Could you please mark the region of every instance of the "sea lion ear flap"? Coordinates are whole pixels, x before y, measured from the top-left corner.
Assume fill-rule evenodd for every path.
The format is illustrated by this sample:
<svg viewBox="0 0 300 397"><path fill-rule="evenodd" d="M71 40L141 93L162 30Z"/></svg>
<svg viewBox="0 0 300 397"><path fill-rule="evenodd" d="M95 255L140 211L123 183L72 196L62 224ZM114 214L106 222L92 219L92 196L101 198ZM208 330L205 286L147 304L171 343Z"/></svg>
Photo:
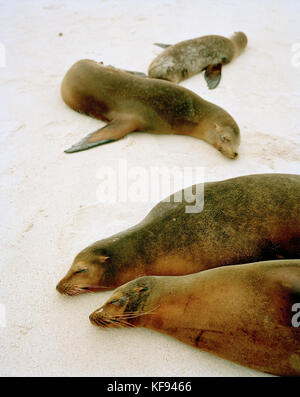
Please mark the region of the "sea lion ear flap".
<svg viewBox="0 0 300 397"><path fill-rule="evenodd" d="M222 65L220 62L219 64L213 65L208 65L205 70L205 79L207 83L209 89L213 89L217 87L221 79L221 75Z"/></svg>
<svg viewBox="0 0 300 397"><path fill-rule="evenodd" d="M144 286L140 286L139 288L138 286L136 290L139 294L139 292L143 292L148 290L148 287Z"/></svg>
<svg viewBox="0 0 300 397"><path fill-rule="evenodd" d="M105 255L101 255L100 258L101 262L104 263L110 263L111 259L110 257Z"/></svg>
<svg viewBox="0 0 300 397"><path fill-rule="evenodd" d="M219 124L215 123L214 126L215 124L215 128L218 133L221 133L222 131L222 129Z"/></svg>

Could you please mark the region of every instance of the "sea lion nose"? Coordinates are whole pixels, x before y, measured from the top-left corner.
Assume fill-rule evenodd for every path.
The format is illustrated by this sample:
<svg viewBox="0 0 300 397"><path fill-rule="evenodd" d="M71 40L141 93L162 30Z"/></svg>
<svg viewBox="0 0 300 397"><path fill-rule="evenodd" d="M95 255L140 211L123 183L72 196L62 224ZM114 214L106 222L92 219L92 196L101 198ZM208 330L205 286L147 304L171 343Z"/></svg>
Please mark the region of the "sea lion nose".
<svg viewBox="0 0 300 397"><path fill-rule="evenodd" d="M60 281L56 286L56 290L60 293L64 292L63 291L63 289Z"/></svg>
<svg viewBox="0 0 300 397"><path fill-rule="evenodd" d="M236 152L234 152L234 157L235 159L238 155L238 153Z"/></svg>
<svg viewBox="0 0 300 397"><path fill-rule="evenodd" d="M89 315L89 319L92 324L96 325L96 321L94 320L96 320L96 316L94 312Z"/></svg>

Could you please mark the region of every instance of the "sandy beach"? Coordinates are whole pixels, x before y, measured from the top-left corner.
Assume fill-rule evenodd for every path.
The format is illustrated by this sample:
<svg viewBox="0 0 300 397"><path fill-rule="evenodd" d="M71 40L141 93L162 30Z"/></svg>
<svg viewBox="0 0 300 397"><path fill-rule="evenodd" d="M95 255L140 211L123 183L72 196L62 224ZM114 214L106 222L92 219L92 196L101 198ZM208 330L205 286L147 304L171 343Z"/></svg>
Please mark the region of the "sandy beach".
<svg viewBox="0 0 300 397"><path fill-rule="evenodd" d="M98 329L90 324L88 315L106 301L111 292L69 297L58 294L54 286L66 273L76 254L88 244L129 227L141 220L154 205L151 201L135 202L129 199L106 203L99 200L100 174L104 166L119 172L120 162L129 168L142 167L147 171L152 167L203 167L205 181L214 181L242 175L261 173L300 173L300 27L299 22L300 2L272 0L237 1L185 0L101 0L69 1L65 0L9 1L0 0L0 43L3 48L0 68L1 90L0 137L2 152L0 164L1 184L0 339L0 376L268 376L195 349L167 336L144 329ZM203 141L189 137L134 133L117 142L75 154L65 154L64 150L105 123L75 112L66 106L60 95L61 80L70 66L79 59L89 58L124 69L146 72L150 63L161 51L154 42L172 43L208 34L218 34L228 37L236 31L244 31L249 38L245 53L223 68L221 84L214 90L208 90L202 73L180 83L205 99L225 108L240 125L241 143L238 160L230 160Z"/></svg>

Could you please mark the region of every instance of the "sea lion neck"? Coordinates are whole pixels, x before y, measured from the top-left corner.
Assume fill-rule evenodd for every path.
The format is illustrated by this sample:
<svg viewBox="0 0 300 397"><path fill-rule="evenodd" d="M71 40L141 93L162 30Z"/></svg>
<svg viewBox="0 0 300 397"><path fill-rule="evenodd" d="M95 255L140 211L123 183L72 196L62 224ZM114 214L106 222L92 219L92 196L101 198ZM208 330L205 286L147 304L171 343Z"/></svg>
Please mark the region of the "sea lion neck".
<svg viewBox="0 0 300 397"><path fill-rule="evenodd" d="M201 284L201 278L200 274L193 274L191 275L177 277L171 276L158 276L154 277L155 283L152 284L151 293L148 298L145 310L148 314L139 317L135 319L135 325L141 327L152 329L160 332L167 333L169 329L177 325L173 322L181 318L184 319L184 314L191 297L196 289L199 296L202 293L198 289L199 284ZM197 279L197 284L195 287L196 281Z"/></svg>

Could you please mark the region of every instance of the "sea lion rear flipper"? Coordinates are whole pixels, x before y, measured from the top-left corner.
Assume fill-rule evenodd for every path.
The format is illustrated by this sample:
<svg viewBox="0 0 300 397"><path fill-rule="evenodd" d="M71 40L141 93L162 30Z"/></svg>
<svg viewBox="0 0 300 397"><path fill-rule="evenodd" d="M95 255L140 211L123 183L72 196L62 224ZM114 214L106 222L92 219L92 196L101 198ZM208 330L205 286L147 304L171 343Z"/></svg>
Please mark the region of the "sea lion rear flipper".
<svg viewBox="0 0 300 397"><path fill-rule="evenodd" d="M154 43L154 45L155 45L162 48L166 48L172 45L170 44L158 43Z"/></svg>
<svg viewBox="0 0 300 397"><path fill-rule="evenodd" d="M68 149L63 152L67 153L71 153L80 151L87 150L94 147L112 142L117 140L121 138L126 135L126 134L135 130L135 127L132 120L116 120L111 122L105 126L89 134L80 141Z"/></svg>
<svg viewBox="0 0 300 397"><path fill-rule="evenodd" d="M208 85L209 89L213 89L217 87L221 79L221 75L222 65L220 62L219 64L213 65L208 65L205 70L205 79Z"/></svg>

